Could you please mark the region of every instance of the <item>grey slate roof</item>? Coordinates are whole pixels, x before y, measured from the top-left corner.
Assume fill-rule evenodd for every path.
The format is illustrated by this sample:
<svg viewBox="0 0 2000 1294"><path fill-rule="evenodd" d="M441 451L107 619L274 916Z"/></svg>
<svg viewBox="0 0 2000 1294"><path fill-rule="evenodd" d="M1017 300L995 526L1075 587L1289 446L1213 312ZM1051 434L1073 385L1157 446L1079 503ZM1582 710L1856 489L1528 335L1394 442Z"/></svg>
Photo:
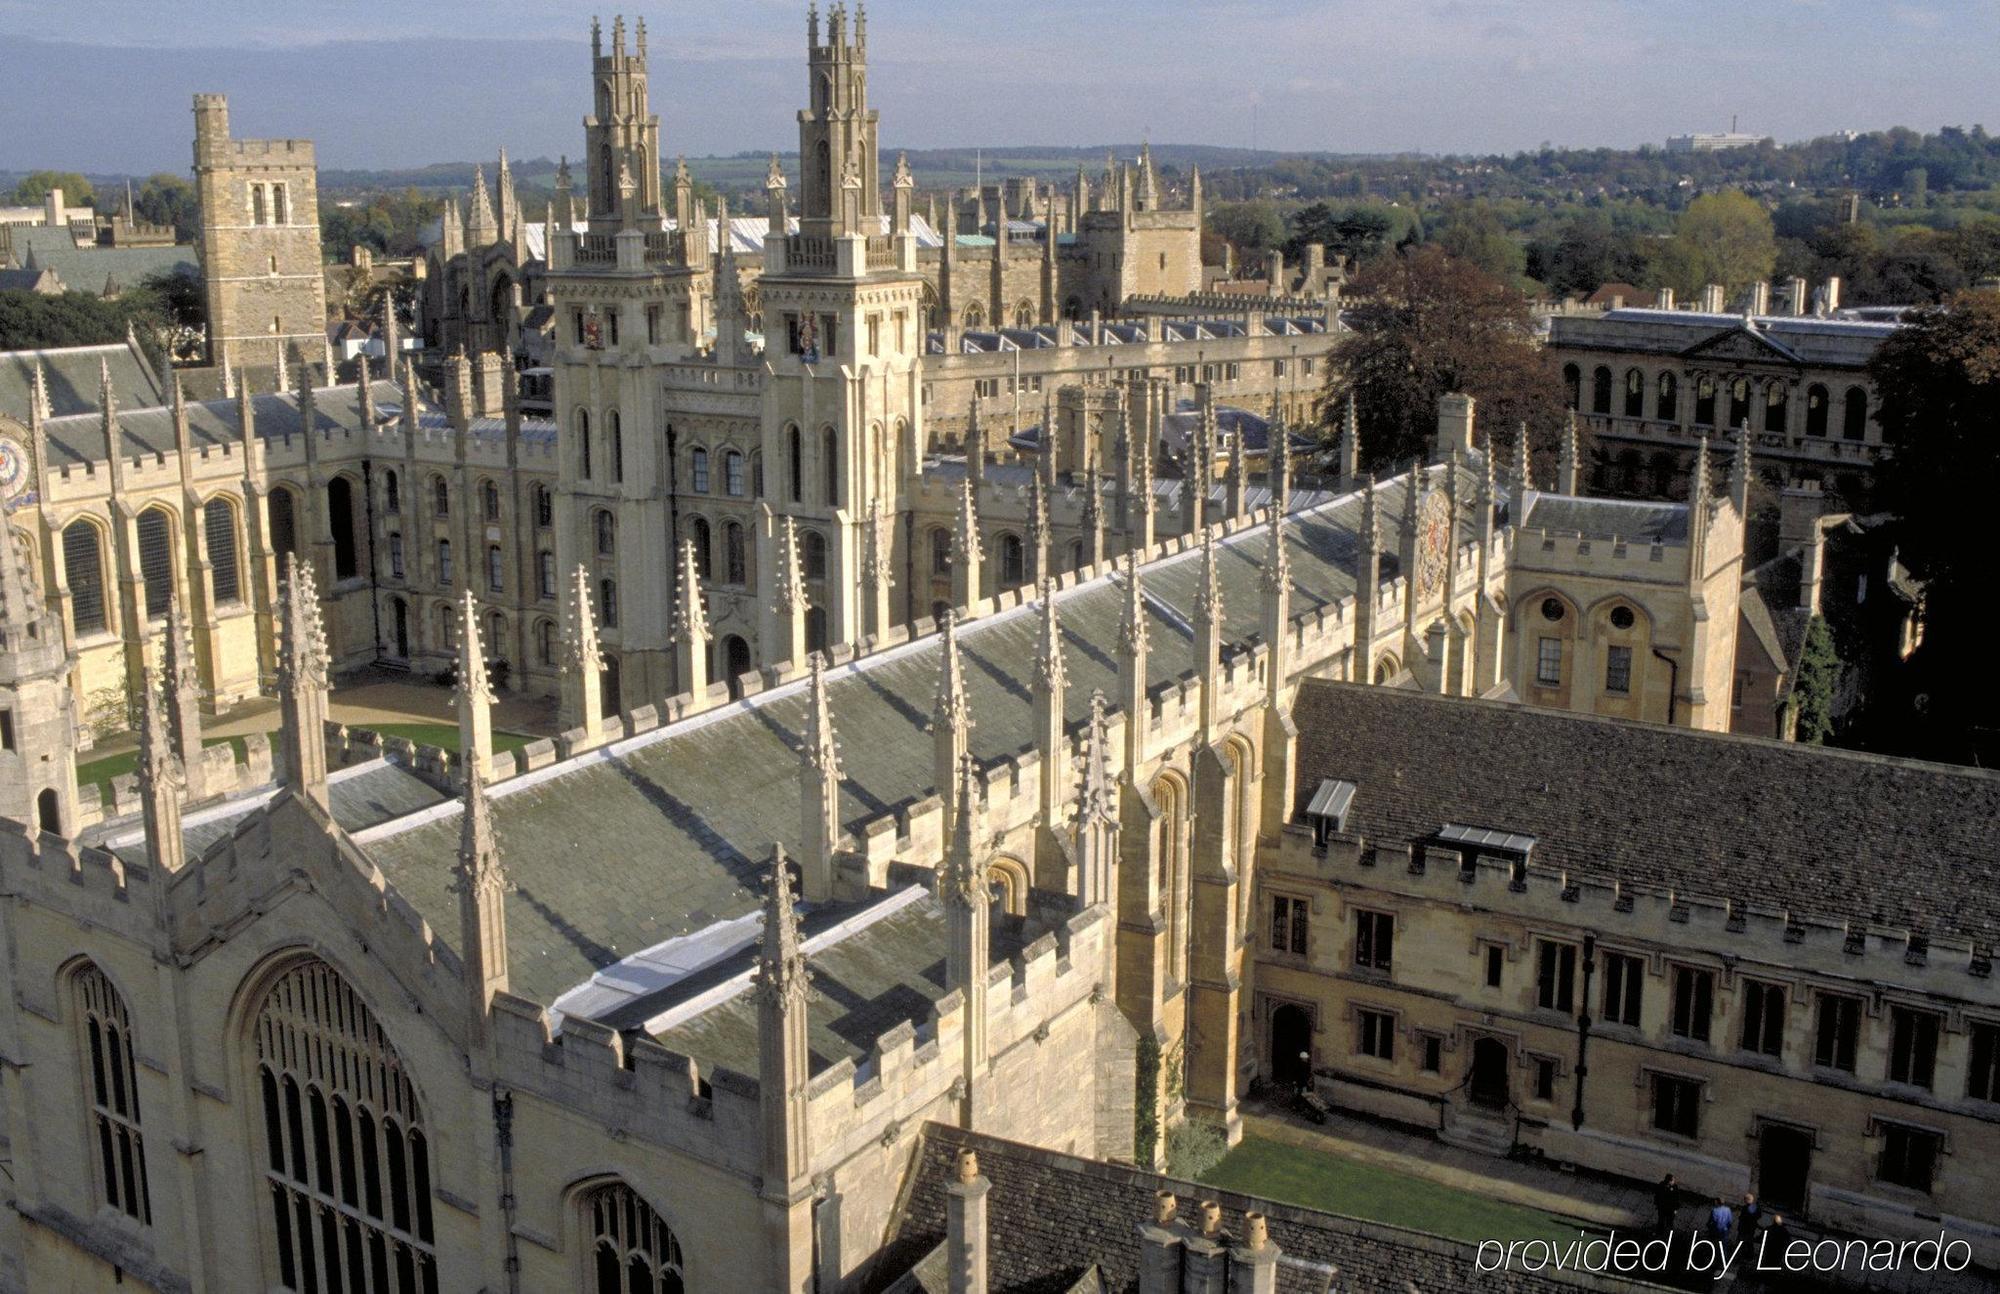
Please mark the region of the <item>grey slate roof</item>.
<svg viewBox="0 0 2000 1294"><path fill-rule="evenodd" d="M109 287L120 291L136 287L158 273L173 272L199 276L201 269L196 249L190 246L133 247L123 248L101 247L78 248L31 243L22 257L22 268L53 270L69 290L103 295Z"/></svg>
<svg viewBox="0 0 2000 1294"><path fill-rule="evenodd" d="M927 892L911 904L810 955L811 980L808 1010L808 1037L811 1071L817 1073L843 1058L863 1061L874 1041L898 1023L923 1024L936 1001L945 995L946 914L941 904ZM658 1041L709 1066L720 1065L744 1074L757 1073L759 1050L757 1004L748 990L658 1034ZM991 955L997 964L1020 950L1021 920L1000 914L993 921ZM699 978L726 978L755 964L755 946ZM817 923L807 923L808 937Z"/></svg>
<svg viewBox="0 0 2000 1294"><path fill-rule="evenodd" d="M1520 1271L1478 1273L1472 1246L1422 1233L1214 1189L1121 1165L1083 1159L933 1122L924 1125L913 1181L890 1224L888 1242L864 1287L872 1291L930 1289L921 1270L914 1282L898 1283L946 1240L946 1189L955 1178L959 1150L972 1149L991 1188L986 1198L989 1288L996 1294L1065 1294L1096 1270L1106 1291L1136 1291L1140 1258L1139 1224L1153 1221L1156 1191L1175 1192L1184 1218L1195 1213L1199 1201L1213 1199L1222 1207L1224 1232L1240 1236L1245 1212L1263 1212L1281 1253L1277 1273L1279 1294L1322 1294L1332 1267L1340 1272L1333 1287L1343 1294L1452 1294L1474 1289L1533 1294L1543 1291L1640 1291L1662 1287L1606 1277L1564 1277Z"/></svg>
<svg viewBox="0 0 2000 1294"><path fill-rule="evenodd" d="M1620 538L1632 543L1649 543L1657 540L1666 545L1684 545L1688 537L1688 510L1686 504L1568 496L1531 491L1522 496L1523 527L1561 534L1576 534L1595 539Z"/></svg>
<svg viewBox="0 0 2000 1294"><path fill-rule="evenodd" d="M101 365L108 362L114 392L121 408L160 406L164 398L161 382L141 353L124 341L115 343L0 353L0 413L25 424L29 421L34 365L40 359L53 412L58 417L98 411Z"/></svg>
<svg viewBox="0 0 2000 1294"><path fill-rule="evenodd" d="M1742 329L1745 316L1676 310L1618 309L1596 316L1556 315L1551 321L1550 346L1621 350L1675 356L1699 344ZM1802 364L1815 367L1864 367L1878 345L1901 326L1895 323L1788 316L1756 316L1756 330Z"/></svg>
<svg viewBox="0 0 2000 1294"><path fill-rule="evenodd" d="M446 796L408 771L381 759L334 772L329 779L329 809L335 821L347 832L357 832L440 803ZM219 841L229 837L244 820L269 800L268 791L189 811L184 818L182 837L188 857L199 857ZM100 838L127 863L145 863L149 856L136 816L104 827Z"/></svg>
<svg viewBox="0 0 2000 1294"><path fill-rule="evenodd" d="M1396 845L1432 836L1448 821L1473 822L1537 837L1536 863L1570 873L1772 906L1834 920L1853 918L1993 946L2000 938L2000 773L1490 702L1432 697L1409 691L1311 680L1302 686L1294 714L1300 730L1299 783L1302 797L1326 777L1358 784L1347 830Z"/></svg>
<svg viewBox="0 0 2000 1294"><path fill-rule="evenodd" d="M775 839L790 849L799 845L798 745L803 728L804 684L796 684L493 788L494 827L514 888L507 901L514 990L547 1004L612 962L756 907L763 864ZM830 672L829 697L846 767L839 811L850 830L932 794L933 742L926 728L938 672L936 635ZM959 632L967 667L973 755L988 766L1031 749L1038 613L1030 606L972 622ZM1123 590L1112 578L1102 578L1058 595L1068 663L1067 719L1072 731L1086 721L1093 689L1115 695ZM1294 519L1289 527L1295 616L1350 595L1361 500L1350 494ZM455 902L446 887L458 832L455 814L384 834L366 845L390 880L440 932L456 930ZM1199 582L1199 557L1191 553L1153 562L1142 575L1150 612L1149 677L1156 688L1191 671L1192 647L1188 630ZM1267 540L1259 528L1220 546L1226 643L1239 648L1259 633L1261 566ZM1401 479L1377 489L1385 532L1392 535L1408 489Z"/></svg>
<svg viewBox="0 0 2000 1294"><path fill-rule="evenodd" d="M89 386L92 393L91 411L53 419L45 424L52 467L103 461L106 455L100 414L95 409L96 369L93 358ZM124 453L131 458L175 452L172 407L160 404L156 397L150 408L128 408L120 391L117 413ZM195 450L241 442L239 401L231 398L206 401L188 401L190 440ZM267 392L253 396L253 414L257 436L269 440L298 434L303 427L296 393ZM358 430L360 415L354 384L314 390L315 428ZM392 382L378 380L372 383L378 425L391 421L402 400L402 391Z"/></svg>

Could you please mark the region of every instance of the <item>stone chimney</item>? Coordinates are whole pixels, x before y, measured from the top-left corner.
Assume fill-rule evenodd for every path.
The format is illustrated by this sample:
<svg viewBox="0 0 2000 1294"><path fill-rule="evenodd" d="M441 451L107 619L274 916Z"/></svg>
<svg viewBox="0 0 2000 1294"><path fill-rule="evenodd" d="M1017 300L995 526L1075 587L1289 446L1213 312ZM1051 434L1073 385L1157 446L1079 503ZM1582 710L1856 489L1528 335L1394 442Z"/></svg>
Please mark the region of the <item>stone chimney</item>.
<svg viewBox="0 0 2000 1294"><path fill-rule="evenodd" d="M1818 615L1821 610L1821 590L1824 576L1825 532L1820 526L1814 525L1810 536L1800 550L1801 567L1799 593L1799 607L1810 615Z"/></svg>
<svg viewBox="0 0 2000 1294"><path fill-rule="evenodd" d="M1830 315L1839 309L1841 304L1842 279L1838 276L1829 276L1824 285L1823 291L1826 313Z"/></svg>
<svg viewBox="0 0 2000 1294"><path fill-rule="evenodd" d="M1797 317L1809 314L1810 306L1806 280L1802 277L1794 276L1787 280L1787 313Z"/></svg>
<svg viewBox="0 0 2000 1294"><path fill-rule="evenodd" d="M1824 511L1824 500L1820 483L1815 481L1800 481L1786 488L1781 494L1779 536L1781 551L1789 551L1808 541L1818 529L1819 520Z"/></svg>
<svg viewBox="0 0 2000 1294"><path fill-rule="evenodd" d="M1183 1243L1183 1265L1181 1294L1228 1294L1229 1276L1229 1248L1227 1235L1223 1231L1220 1205L1212 1199L1201 1202L1198 1234L1188 1236Z"/></svg>
<svg viewBox="0 0 2000 1294"><path fill-rule="evenodd" d="M1769 282L1759 279L1750 285L1746 307L1746 313L1758 316L1769 314Z"/></svg>
<svg viewBox="0 0 2000 1294"><path fill-rule="evenodd" d="M1139 1294L1180 1294L1183 1235L1177 1223L1178 1201L1172 1191L1156 1191L1155 1217L1139 1226L1140 1252Z"/></svg>
<svg viewBox="0 0 2000 1294"><path fill-rule="evenodd" d="M1707 284L1702 290L1700 301L1700 308L1704 313L1717 314L1724 312L1726 291L1722 284Z"/></svg>
<svg viewBox="0 0 2000 1294"><path fill-rule="evenodd" d="M1440 460L1448 459L1452 452L1469 453L1473 448L1475 400L1471 397L1457 392L1439 397L1435 446L1435 457Z"/></svg>
<svg viewBox="0 0 2000 1294"><path fill-rule="evenodd" d="M1244 1236L1232 1250L1228 1294L1276 1294L1279 1247L1269 1239L1267 1218L1260 1211L1245 1214Z"/></svg>
<svg viewBox="0 0 2000 1294"><path fill-rule="evenodd" d="M1663 287L1657 290L1655 306L1661 310L1673 310L1677 308L1676 303L1675 290L1670 287Z"/></svg>
<svg viewBox="0 0 2000 1294"><path fill-rule="evenodd" d="M987 1222L986 1199L991 1183L980 1174L975 1152L963 1149L958 1156L956 1179L947 1188L947 1263L950 1294L987 1294Z"/></svg>

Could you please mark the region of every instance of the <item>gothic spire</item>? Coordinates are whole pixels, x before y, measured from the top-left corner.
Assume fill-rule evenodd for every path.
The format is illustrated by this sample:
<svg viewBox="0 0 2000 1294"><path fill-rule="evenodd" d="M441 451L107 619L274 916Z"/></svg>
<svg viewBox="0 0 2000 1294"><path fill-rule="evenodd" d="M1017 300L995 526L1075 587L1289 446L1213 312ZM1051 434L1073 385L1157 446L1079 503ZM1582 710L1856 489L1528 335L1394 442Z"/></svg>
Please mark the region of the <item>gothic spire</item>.
<svg viewBox="0 0 2000 1294"><path fill-rule="evenodd" d="M318 596L310 564L290 554L283 584L277 680L282 702L286 761L285 786L326 809L327 795L324 725L327 714L328 661Z"/></svg>
<svg viewBox="0 0 2000 1294"><path fill-rule="evenodd" d="M975 726L969 709L955 613L947 609L941 624L938 679L930 722L934 744L934 776L939 794L949 802L955 791L955 777L959 762L969 751L970 733Z"/></svg>
<svg viewBox="0 0 2000 1294"><path fill-rule="evenodd" d="M587 568L579 563L573 574L563 608L563 655L561 723L565 730L584 729L587 741L594 742L602 726L602 655L594 618L591 584Z"/></svg>
<svg viewBox="0 0 2000 1294"><path fill-rule="evenodd" d="M968 476L963 481L953 537L951 554L955 604L961 612L968 613L981 596L981 564L983 560L983 549L978 528L978 508L975 482Z"/></svg>
<svg viewBox="0 0 2000 1294"><path fill-rule="evenodd" d="M1120 643L1126 657L1143 658L1148 648L1148 635L1146 611L1140 576L1139 555L1136 549L1128 549L1125 555L1125 597L1120 628Z"/></svg>
<svg viewBox="0 0 2000 1294"><path fill-rule="evenodd" d="M1341 457L1341 475L1344 483L1351 483L1358 477L1360 470L1360 433L1358 417L1358 403L1355 393L1350 389L1344 403L1343 422L1340 453Z"/></svg>
<svg viewBox="0 0 2000 1294"><path fill-rule="evenodd" d="M483 247L495 241L498 228L482 164L476 166L466 223L466 243L469 248Z"/></svg>
<svg viewBox="0 0 2000 1294"><path fill-rule="evenodd" d="M142 672L138 738L137 782L143 799L144 828L149 858L158 870L156 903L165 897L165 876L180 870L186 860L181 824L181 799L186 783L184 766L173 749L161 703L161 689L155 672L149 667Z"/></svg>
<svg viewBox="0 0 2000 1294"><path fill-rule="evenodd" d="M812 652L808 658L809 682L803 739L799 747L801 786L801 867L806 898L818 903L833 897L834 853L841 834L840 787L843 773L833 721L824 661L820 652Z"/></svg>
<svg viewBox="0 0 2000 1294"><path fill-rule="evenodd" d="M1535 488L1533 481L1528 424L1524 421L1519 424L1515 443L1514 482L1514 492L1517 498Z"/></svg>
<svg viewBox="0 0 2000 1294"><path fill-rule="evenodd" d="M1053 579L1044 574L1039 582L1038 596L1040 604L1037 679L1042 689L1053 696L1060 697L1067 682L1066 668Z"/></svg>
<svg viewBox="0 0 2000 1294"><path fill-rule="evenodd" d="M1730 494L1741 515L1747 517L1749 508L1749 492L1752 474L1751 433L1746 421L1739 429L1734 449L1729 484Z"/></svg>
<svg viewBox="0 0 2000 1294"><path fill-rule="evenodd" d="M461 760L471 776L486 777L491 756L491 708L494 698L487 671L478 605L470 588L462 592L457 616L458 658L456 670L455 697L457 705Z"/></svg>
<svg viewBox="0 0 2000 1294"><path fill-rule="evenodd" d="M808 974L788 861L782 846L776 844L767 876L755 991L761 1001L781 1006L803 1001L808 988Z"/></svg>

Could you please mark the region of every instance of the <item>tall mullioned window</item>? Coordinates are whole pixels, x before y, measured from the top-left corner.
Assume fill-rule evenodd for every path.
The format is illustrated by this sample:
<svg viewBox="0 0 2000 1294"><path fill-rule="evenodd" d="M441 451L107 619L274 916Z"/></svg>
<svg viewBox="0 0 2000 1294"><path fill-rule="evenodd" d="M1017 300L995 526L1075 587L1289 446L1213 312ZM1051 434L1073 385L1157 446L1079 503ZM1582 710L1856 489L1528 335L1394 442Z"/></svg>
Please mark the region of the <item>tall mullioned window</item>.
<svg viewBox="0 0 2000 1294"><path fill-rule="evenodd" d="M253 1025L262 1121L262 1162L270 1240L278 1287L298 1291L372 1290L396 1294L433 1294L439 1288L432 1215L430 1151L414 1088L394 1048L354 989L324 962L309 959L283 975L268 992Z"/></svg>
<svg viewBox="0 0 2000 1294"><path fill-rule="evenodd" d="M583 1207L591 1234L591 1294L682 1294L685 1289L684 1264L681 1247L674 1233L644 1200L622 1183L596 1189L585 1198Z"/></svg>
<svg viewBox="0 0 2000 1294"><path fill-rule="evenodd" d="M83 968L74 978L73 990L82 1032L86 1089L97 1158L101 1196L105 1204L142 1223L151 1223L150 1200L129 1016L121 994L95 965Z"/></svg>

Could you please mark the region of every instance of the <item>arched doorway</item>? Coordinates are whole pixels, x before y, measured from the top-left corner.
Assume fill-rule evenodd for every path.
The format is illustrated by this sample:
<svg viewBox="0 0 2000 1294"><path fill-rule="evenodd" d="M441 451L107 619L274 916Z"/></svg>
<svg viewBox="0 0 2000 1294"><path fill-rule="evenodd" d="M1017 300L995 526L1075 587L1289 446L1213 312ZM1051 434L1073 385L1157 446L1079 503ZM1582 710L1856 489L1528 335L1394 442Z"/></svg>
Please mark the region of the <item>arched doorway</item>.
<svg viewBox="0 0 2000 1294"><path fill-rule="evenodd" d="M38 827L42 832L55 835L62 835L59 799L54 788L45 788L37 798Z"/></svg>
<svg viewBox="0 0 2000 1294"><path fill-rule="evenodd" d="M732 699L740 699L742 695L741 676L751 669L750 651L746 639L732 634L724 640L724 657L725 673L729 694Z"/></svg>
<svg viewBox="0 0 2000 1294"><path fill-rule="evenodd" d="M1312 1022L1309 1010L1301 1005L1286 1003L1275 1006L1271 1018L1270 1041L1270 1070L1274 1083L1288 1091L1303 1091L1311 1081L1311 1042Z"/></svg>
<svg viewBox="0 0 2000 1294"><path fill-rule="evenodd" d="M1471 1070L1468 1087L1470 1098L1475 1104L1492 1109L1502 1109L1509 1103L1509 1077L1510 1055L1507 1045L1499 1039L1487 1035L1475 1039L1472 1050Z"/></svg>

